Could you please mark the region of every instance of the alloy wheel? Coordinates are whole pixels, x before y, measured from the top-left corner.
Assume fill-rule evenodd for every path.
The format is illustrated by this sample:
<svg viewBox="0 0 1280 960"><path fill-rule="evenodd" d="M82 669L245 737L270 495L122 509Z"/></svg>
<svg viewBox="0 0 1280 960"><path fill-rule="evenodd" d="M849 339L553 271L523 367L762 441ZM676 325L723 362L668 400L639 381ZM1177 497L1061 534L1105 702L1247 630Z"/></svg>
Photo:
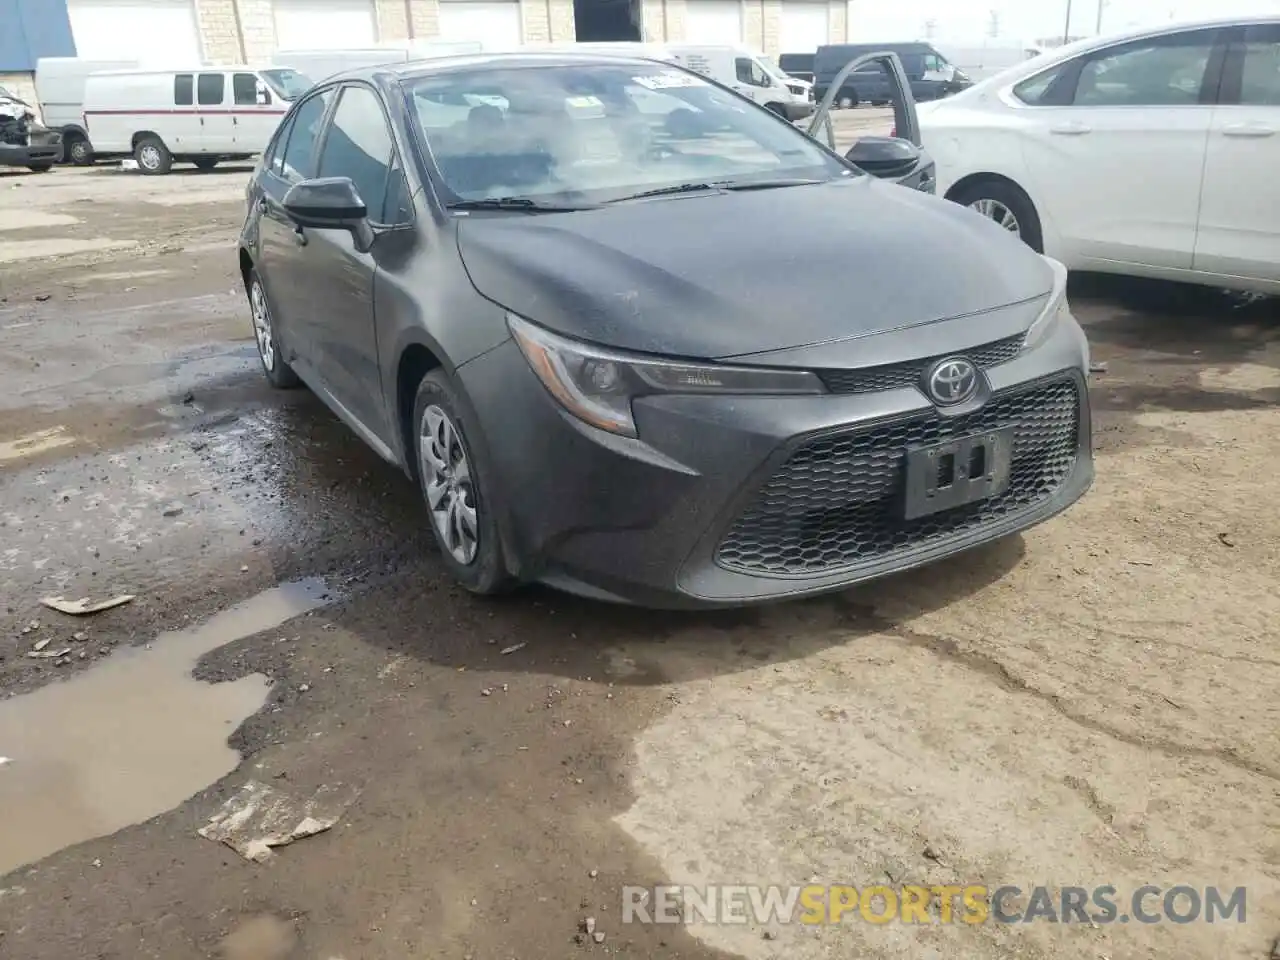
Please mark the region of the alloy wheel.
<svg viewBox="0 0 1280 960"><path fill-rule="evenodd" d="M982 198L972 202L969 206L978 213L992 220L1009 232L1020 235L1020 225L1017 218L1010 208L1001 202L990 198Z"/></svg>
<svg viewBox="0 0 1280 960"><path fill-rule="evenodd" d="M276 354L269 310L264 291L259 281L253 280L250 289L250 302L255 335L260 356L265 369L269 372L275 369Z"/></svg>
<svg viewBox="0 0 1280 960"><path fill-rule="evenodd" d="M138 159L140 164L145 168L149 170L158 170L161 164L161 156L158 148L153 145L145 145L140 149Z"/></svg>
<svg viewBox="0 0 1280 960"><path fill-rule="evenodd" d="M443 408L430 404L424 411L419 432L420 466L426 497L434 526L442 544L456 562L464 566L470 565L476 558L479 546L479 520L475 487L470 463L456 428Z"/></svg>

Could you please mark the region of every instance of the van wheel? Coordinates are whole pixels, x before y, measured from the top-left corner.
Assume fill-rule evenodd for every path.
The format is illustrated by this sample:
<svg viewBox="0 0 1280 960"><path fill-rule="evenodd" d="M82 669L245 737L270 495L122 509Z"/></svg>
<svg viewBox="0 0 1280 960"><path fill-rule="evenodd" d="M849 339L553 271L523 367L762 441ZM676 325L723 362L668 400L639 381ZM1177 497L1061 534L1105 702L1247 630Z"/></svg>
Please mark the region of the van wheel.
<svg viewBox="0 0 1280 960"><path fill-rule="evenodd" d="M968 185L954 193L948 198L992 220L1011 233L1015 233L1036 252L1043 252L1042 228L1034 204L1024 191L1011 182L996 180L981 180Z"/></svg>
<svg viewBox="0 0 1280 960"><path fill-rule="evenodd" d="M786 120L786 109L780 102L772 102L767 104L766 103L766 108Z"/></svg>
<svg viewBox="0 0 1280 960"><path fill-rule="evenodd" d="M79 136L74 136L66 145L66 155L69 162L78 166L88 166L94 163L94 154L90 142Z"/></svg>
<svg viewBox="0 0 1280 960"><path fill-rule="evenodd" d="M173 161L172 155L162 141L157 137L148 135L140 139L135 146L134 157L142 174L152 175L165 174L170 172Z"/></svg>
<svg viewBox="0 0 1280 960"><path fill-rule="evenodd" d="M217 158L198 158L193 161L194 166L199 170L206 171L214 169L219 161Z"/></svg>
<svg viewBox="0 0 1280 960"><path fill-rule="evenodd" d="M29 165L28 169L35 173L45 173L50 171L54 164L50 162L43 162Z"/></svg>

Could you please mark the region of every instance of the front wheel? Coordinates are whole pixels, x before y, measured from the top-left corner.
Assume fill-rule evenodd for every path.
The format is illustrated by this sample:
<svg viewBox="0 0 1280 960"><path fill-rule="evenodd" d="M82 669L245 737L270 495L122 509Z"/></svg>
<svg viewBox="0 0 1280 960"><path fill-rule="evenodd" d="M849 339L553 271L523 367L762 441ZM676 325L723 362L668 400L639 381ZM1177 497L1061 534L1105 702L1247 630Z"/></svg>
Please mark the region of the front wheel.
<svg viewBox="0 0 1280 960"><path fill-rule="evenodd" d="M141 172L147 175L159 175L169 173L173 162L172 155L161 139L154 136L145 136L139 140L135 147L134 157Z"/></svg>
<svg viewBox="0 0 1280 960"><path fill-rule="evenodd" d="M1041 224L1034 205L1025 192L1012 183L998 180L984 180L966 186L952 195L950 199L990 219L1009 232L1017 235L1029 246L1037 252L1043 252L1043 241Z"/></svg>
<svg viewBox="0 0 1280 960"><path fill-rule="evenodd" d="M300 384L299 378L283 357L264 287L256 269L251 269L248 276L247 289L256 344L264 374L272 386L281 389L292 389Z"/></svg>
<svg viewBox="0 0 1280 960"><path fill-rule="evenodd" d="M472 427L452 383L441 370L429 371L418 387L413 414L414 467L434 535L444 563L453 577L467 590L478 595L492 595L509 589L513 582L505 566L496 517L484 467L477 456L477 449L468 434Z"/></svg>
<svg viewBox="0 0 1280 960"><path fill-rule="evenodd" d="M91 144L87 140L77 137L66 146L67 159L74 165L81 166L88 166L94 163L94 154Z"/></svg>

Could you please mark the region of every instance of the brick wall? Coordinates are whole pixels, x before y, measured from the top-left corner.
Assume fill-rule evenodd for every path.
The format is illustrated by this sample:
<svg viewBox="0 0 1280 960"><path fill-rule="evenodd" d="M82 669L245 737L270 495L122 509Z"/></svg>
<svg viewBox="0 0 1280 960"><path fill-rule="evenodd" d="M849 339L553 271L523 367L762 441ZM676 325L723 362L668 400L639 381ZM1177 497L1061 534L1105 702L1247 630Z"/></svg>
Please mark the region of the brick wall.
<svg viewBox="0 0 1280 960"><path fill-rule="evenodd" d="M523 38L528 43L547 43L572 42L575 38L573 0L520 0Z"/></svg>
<svg viewBox="0 0 1280 960"><path fill-rule="evenodd" d="M742 43L776 57L780 52L782 15L788 0L743 0L743 32ZM685 38L684 24L686 0L643 0L643 39L650 42L682 42ZM845 42L848 38L847 0L828 0L828 42L835 43ZM723 42L733 42L731 37Z"/></svg>
<svg viewBox="0 0 1280 960"><path fill-rule="evenodd" d="M277 45L271 0L195 0L203 58L212 64L246 62L256 64L268 62ZM439 38L439 0L373 0L378 42L394 43L412 39L429 40ZM575 38L573 0L519 0L524 38L527 42L572 42ZM683 4L684 0L664 0L669 3Z"/></svg>
<svg viewBox="0 0 1280 960"><path fill-rule="evenodd" d="M197 26L203 59L213 64L242 62L243 56L237 10L233 0L197 0L196 5Z"/></svg>

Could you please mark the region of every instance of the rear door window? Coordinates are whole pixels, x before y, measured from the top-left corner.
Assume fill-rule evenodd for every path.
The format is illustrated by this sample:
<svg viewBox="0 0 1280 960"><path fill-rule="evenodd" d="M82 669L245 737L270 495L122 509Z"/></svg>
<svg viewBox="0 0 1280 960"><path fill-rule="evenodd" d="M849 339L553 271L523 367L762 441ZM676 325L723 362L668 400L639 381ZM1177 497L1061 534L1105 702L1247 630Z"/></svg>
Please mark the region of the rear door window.
<svg viewBox="0 0 1280 960"><path fill-rule="evenodd" d="M177 74L174 79L174 105L192 105L194 101L194 78L192 74Z"/></svg>
<svg viewBox="0 0 1280 960"><path fill-rule="evenodd" d="M1251 25L1246 32L1240 54L1241 79L1239 96L1235 102L1249 106L1280 107L1280 24Z"/></svg>
<svg viewBox="0 0 1280 960"><path fill-rule="evenodd" d="M197 83L197 103L201 105L220 105L224 102L225 88L225 75L221 73L203 73L198 76Z"/></svg>

